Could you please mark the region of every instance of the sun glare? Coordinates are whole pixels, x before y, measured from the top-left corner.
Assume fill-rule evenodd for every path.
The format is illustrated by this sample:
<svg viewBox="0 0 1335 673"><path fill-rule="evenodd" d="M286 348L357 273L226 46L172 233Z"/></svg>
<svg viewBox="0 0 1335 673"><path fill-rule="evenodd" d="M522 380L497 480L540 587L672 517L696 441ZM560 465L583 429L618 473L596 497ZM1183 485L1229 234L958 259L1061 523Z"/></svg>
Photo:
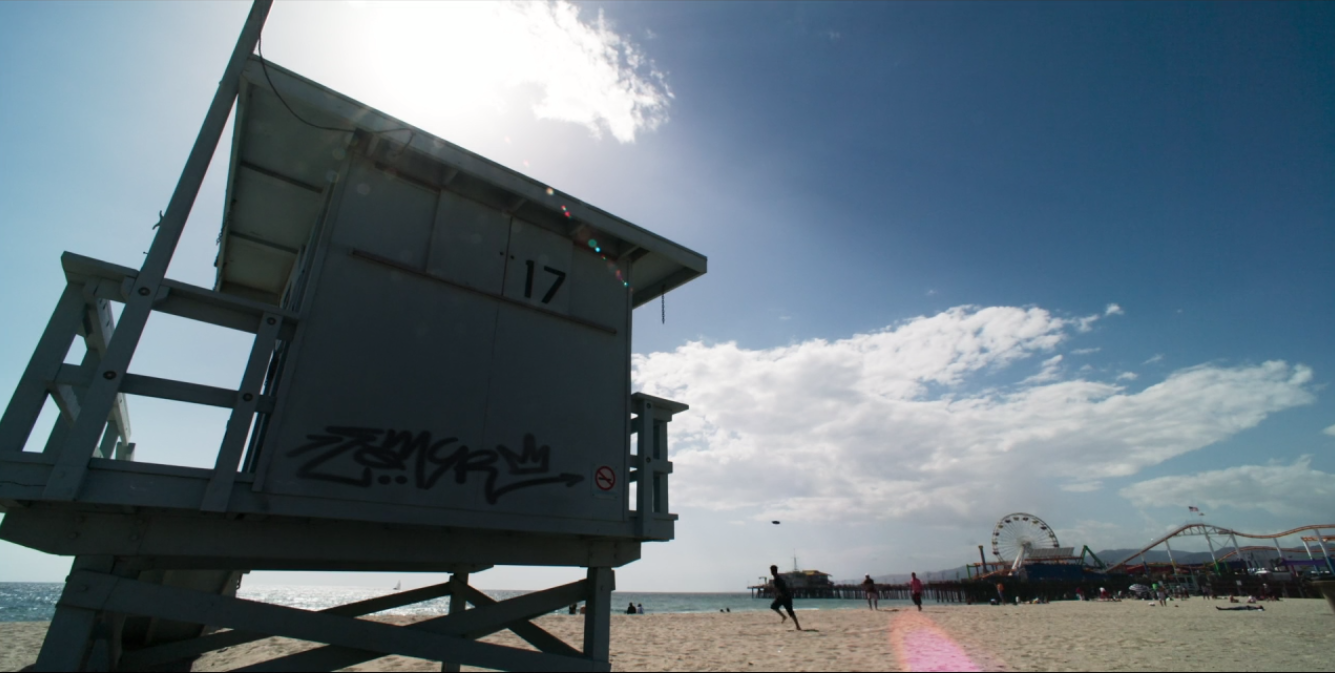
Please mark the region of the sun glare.
<svg viewBox="0 0 1335 673"><path fill-rule="evenodd" d="M436 121L483 120L528 109L536 118L576 123L587 127L596 136L607 134L624 143L666 121L666 111L671 95L664 77L634 43L616 33L600 15L588 15L569 3L452 2L448 3L377 3L356 7L357 27L364 42L356 48L366 55L366 77L373 77L387 108L411 120Z"/></svg>

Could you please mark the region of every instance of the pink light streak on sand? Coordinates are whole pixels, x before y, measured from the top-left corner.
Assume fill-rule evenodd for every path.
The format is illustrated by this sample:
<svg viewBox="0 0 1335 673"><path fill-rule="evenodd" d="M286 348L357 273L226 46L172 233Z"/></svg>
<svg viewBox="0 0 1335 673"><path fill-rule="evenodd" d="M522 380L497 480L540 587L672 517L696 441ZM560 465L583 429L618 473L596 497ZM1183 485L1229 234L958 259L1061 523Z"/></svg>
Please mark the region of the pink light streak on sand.
<svg viewBox="0 0 1335 673"><path fill-rule="evenodd" d="M918 672L937 671L961 671L976 672L982 670L948 634L927 617L917 612L902 614L891 622L890 637L902 670Z"/></svg>

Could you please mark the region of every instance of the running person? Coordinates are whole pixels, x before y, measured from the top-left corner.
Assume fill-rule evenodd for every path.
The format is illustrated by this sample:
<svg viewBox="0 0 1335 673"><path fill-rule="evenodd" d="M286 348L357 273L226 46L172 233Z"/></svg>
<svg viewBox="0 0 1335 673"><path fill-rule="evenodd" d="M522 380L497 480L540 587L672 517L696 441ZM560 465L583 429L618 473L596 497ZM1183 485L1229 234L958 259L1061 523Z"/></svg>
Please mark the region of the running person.
<svg viewBox="0 0 1335 673"><path fill-rule="evenodd" d="M922 583L917 577L914 571L911 575L910 590L912 602L917 606L918 611L922 611L922 597L923 587Z"/></svg>
<svg viewBox="0 0 1335 673"><path fill-rule="evenodd" d="M791 616L797 631L803 631L793 609L791 592L785 580L779 575L777 566L771 565L770 570L773 580L774 594L775 598L770 607L781 616L781 622L785 622L787 618L779 608L783 607L787 612L787 616Z"/></svg>
<svg viewBox="0 0 1335 673"><path fill-rule="evenodd" d="M874 580L867 574L864 580L861 584L863 590L870 609L877 610L879 609L878 603L879 595Z"/></svg>

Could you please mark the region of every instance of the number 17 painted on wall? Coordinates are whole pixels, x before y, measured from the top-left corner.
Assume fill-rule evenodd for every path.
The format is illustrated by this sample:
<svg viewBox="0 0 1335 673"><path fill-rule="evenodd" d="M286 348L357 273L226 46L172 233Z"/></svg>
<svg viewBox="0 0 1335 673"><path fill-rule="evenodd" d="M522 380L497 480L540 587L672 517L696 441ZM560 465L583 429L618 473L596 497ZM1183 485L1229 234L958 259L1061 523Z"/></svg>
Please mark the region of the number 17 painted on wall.
<svg viewBox="0 0 1335 673"><path fill-rule="evenodd" d="M556 276L555 280L551 286L542 298L541 303L546 304L550 302L563 283L566 277L566 273L548 266L544 266L543 270ZM524 296L526 298L532 298L533 287L536 263L532 260L526 260L527 272L526 274Z"/></svg>

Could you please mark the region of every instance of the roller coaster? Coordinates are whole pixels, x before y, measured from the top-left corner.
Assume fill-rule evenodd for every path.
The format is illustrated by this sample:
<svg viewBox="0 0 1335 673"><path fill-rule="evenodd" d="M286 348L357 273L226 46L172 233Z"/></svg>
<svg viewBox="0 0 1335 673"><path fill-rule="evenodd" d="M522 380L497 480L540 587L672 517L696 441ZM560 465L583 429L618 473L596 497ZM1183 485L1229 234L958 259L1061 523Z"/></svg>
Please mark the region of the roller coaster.
<svg viewBox="0 0 1335 673"><path fill-rule="evenodd" d="M1265 570L1256 561L1256 554L1278 555L1286 569L1310 568L1319 573L1335 573L1335 561L1331 552L1335 537L1335 524L1312 524L1272 534L1247 533L1203 522L1187 523L1154 540L1141 549L1112 564L1106 564L1086 546L1077 556L1073 547L1061 547L1053 530L1039 517L1024 512L1005 515L995 526L992 535L992 561L986 558L983 545L979 545L980 562L967 565L971 579L1037 575L1049 579L1082 574L1141 574L1170 567L1175 575L1181 569L1200 569L1209 564L1218 572L1225 565L1247 569ZM1204 537L1210 554L1209 563L1178 563L1170 540L1182 537ZM1161 545L1167 550L1168 563L1149 563L1145 555ZM1241 545L1239 540L1269 540L1271 545ZM1297 537L1302 547L1281 545L1281 539ZM1216 541L1225 541L1227 546L1216 548Z"/></svg>
<svg viewBox="0 0 1335 673"><path fill-rule="evenodd" d="M1330 572L1335 573L1335 565L1327 543L1335 542L1335 535L1322 534L1321 530L1335 531L1335 524L1309 525L1273 534L1259 534L1245 533L1206 523L1191 523L1179 527L1152 542L1140 550L1107 567L1106 572L1125 571L1129 563L1139 557L1145 565L1143 555L1161 545L1165 546L1173 566L1173 551L1169 541L1174 538L1190 536L1205 536L1213 562L1217 564L1231 557L1249 552L1268 551L1278 552L1282 558L1285 553L1306 553L1309 559L1301 565L1315 565L1323 563ZM1219 539L1229 539L1232 543L1232 550L1222 555L1217 555L1212 537ZM1280 545L1279 539L1297 535L1302 543L1302 550L1295 547L1285 548ZM1240 546L1238 538L1253 540L1260 539L1273 541L1273 546ZM1300 535L1306 531L1313 531L1311 536ZM1315 551L1309 543L1315 543Z"/></svg>

